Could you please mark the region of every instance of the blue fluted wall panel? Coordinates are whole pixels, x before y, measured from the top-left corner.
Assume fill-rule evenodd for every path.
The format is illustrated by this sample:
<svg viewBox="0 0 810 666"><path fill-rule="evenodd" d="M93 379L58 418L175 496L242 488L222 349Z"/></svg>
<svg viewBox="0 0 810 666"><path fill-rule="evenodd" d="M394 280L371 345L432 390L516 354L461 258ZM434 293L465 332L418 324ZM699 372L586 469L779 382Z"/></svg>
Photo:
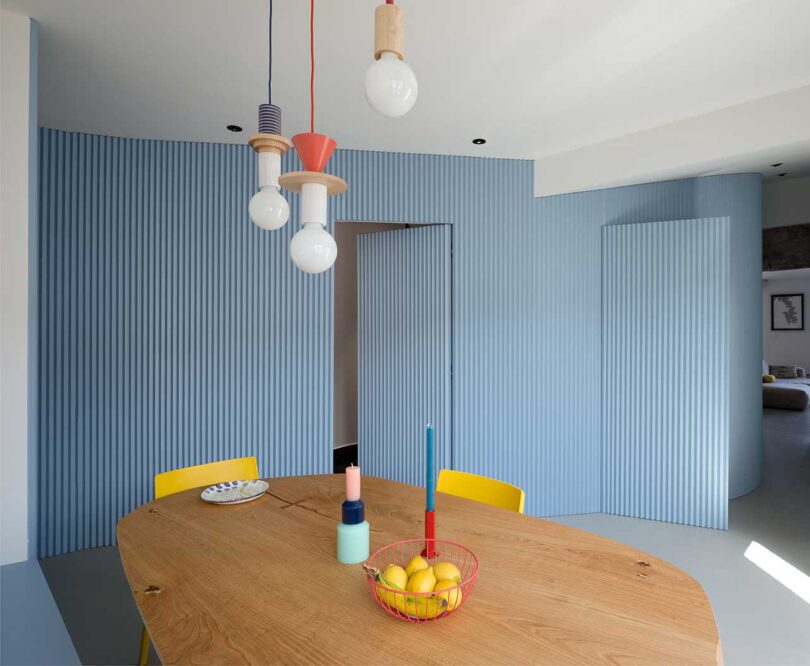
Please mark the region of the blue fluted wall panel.
<svg viewBox="0 0 810 666"><path fill-rule="evenodd" d="M725 529L727 525L728 489L728 396L730 237L729 217L602 227L603 353L603 510L609 513Z"/></svg>
<svg viewBox="0 0 810 666"><path fill-rule="evenodd" d="M729 350L730 355L729 446L729 497L734 498L754 490L761 482L762 456L761 362L762 358L761 309L761 272L762 184L760 174L740 174L728 176L716 176L655 183L563 196L568 197L585 197L604 201L604 224L632 224L657 221L717 217L731 217L730 227Z"/></svg>
<svg viewBox="0 0 810 666"><path fill-rule="evenodd" d="M331 470L332 394L332 273L312 277L296 270L288 258L288 243L296 228L298 196L290 195L292 221L282 231L266 234L251 226L245 205L256 188L255 154L245 146L132 140L47 130L41 130L41 312L39 422L41 426L39 553L45 555L113 543L116 520L152 495L152 475L167 469L236 455L257 454L263 475L315 473ZM337 150L329 168L351 182L348 194L330 200L330 219L455 223L465 252L481 254L478 234L495 237L492 221L516 220L529 230L533 177L530 162ZM454 268L454 316L478 331L476 284L487 286L486 273L497 252L489 251ZM471 344L454 351L457 370L477 367L483 349ZM495 312L485 318L489 333L475 338L488 349L504 331ZM490 442L500 426L494 419L486 432L474 432L475 442ZM511 481L511 464L505 460L492 471ZM285 155L284 171L301 168L293 153ZM471 408L456 403L453 408L466 417ZM533 433L520 441L535 442Z"/></svg>
<svg viewBox="0 0 810 666"><path fill-rule="evenodd" d="M267 234L252 227L245 207L256 186L255 155L245 146L132 140L41 130L39 399L40 554L113 543L116 520L152 495L152 474L173 467L255 452L263 474L315 473L330 470L332 419L332 275L311 276L298 272L288 258L288 243L296 228L298 197L291 195L292 220L284 230ZM349 193L330 200L330 219L453 224L453 464L457 468L498 477L527 489L526 512L537 515L598 511L601 507L600 349L601 225L731 215L733 240L750 256L759 242L758 176L723 176L533 199L532 162L524 161L337 150L328 169L350 181ZM731 364L758 365L757 324L732 352ZM740 465L757 475L755 455L745 455ZM732 418L753 412L748 394ZM746 451L755 451L759 433L745 434ZM747 285L759 269L739 264ZM283 170L300 168L293 153L286 154Z"/></svg>
<svg viewBox="0 0 810 666"><path fill-rule="evenodd" d="M47 131L42 132L40 268L40 507L39 552L46 555L113 543L116 520L151 497L153 474L196 463L255 454L265 475L320 473L331 471L331 281L313 279L291 267L287 248L294 224L275 234L262 233L249 222L245 206L255 188L255 156L237 146L141 141Z"/></svg>
<svg viewBox="0 0 810 666"><path fill-rule="evenodd" d="M358 427L360 464L367 473L417 485L425 484L425 423L434 424L438 467L451 467L450 413L451 385L451 229L448 224L362 235L358 237L358 296L359 418Z"/></svg>
<svg viewBox="0 0 810 666"><path fill-rule="evenodd" d="M454 371L454 460L456 468L505 480L526 490L526 512L537 516L600 511L599 339L599 232L602 210L588 197L572 196L533 200L528 212L518 208L503 214L496 209L473 233L455 227L454 248L456 314L454 333L455 364ZM492 183L496 191L505 183Z"/></svg>

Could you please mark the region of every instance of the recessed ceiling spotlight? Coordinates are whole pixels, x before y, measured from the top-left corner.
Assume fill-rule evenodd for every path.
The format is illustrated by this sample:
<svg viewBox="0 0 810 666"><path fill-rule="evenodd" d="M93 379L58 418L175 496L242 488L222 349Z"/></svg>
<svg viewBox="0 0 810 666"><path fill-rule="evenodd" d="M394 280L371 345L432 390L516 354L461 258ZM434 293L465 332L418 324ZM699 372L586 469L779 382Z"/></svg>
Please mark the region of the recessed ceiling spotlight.
<svg viewBox="0 0 810 666"><path fill-rule="evenodd" d="M481 138L477 138L472 140L472 143L476 145L481 145L486 143L486 139Z"/></svg>
<svg viewBox="0 0 810 666"><path fill-rule="evenodd" d="M781 163L776 163L769 165L774 168L781 166L782 166L783 163L779 162Z"/></svg>
<svg viewBox="0 0 810 666"><path fill-rule="evenodd" d="M230 124L226 126L228 130L235 133L241 132L244 130L243 129L240 125Z"/></svg>
<svg viewBox="0 0 810 666"><path fill-rule="evenodd" d="M783 177L787 175L787 173L779 173L778 175L779 177Z"/></svg>

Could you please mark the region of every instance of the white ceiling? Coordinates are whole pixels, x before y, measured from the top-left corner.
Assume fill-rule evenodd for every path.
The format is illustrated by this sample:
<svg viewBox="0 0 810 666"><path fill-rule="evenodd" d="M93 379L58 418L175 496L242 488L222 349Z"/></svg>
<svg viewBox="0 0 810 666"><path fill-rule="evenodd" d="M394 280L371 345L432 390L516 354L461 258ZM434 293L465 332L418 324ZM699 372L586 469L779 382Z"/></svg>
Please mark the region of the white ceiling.
<svg viewBox="0 0 810 666"><path fill-rule="evenodd" d="M399 120L376 116L363 99L363 77L372 57L374 7L382 0L318 0L316 7L316 129L334 136L340 146L349 148L538 159L689 118L810 84L810 0L400 0L405 13L405 56L419 78L419 99L413 111ZM256 106L266 98L266 0L2 0L2 8L26 14L40 22L40 123L49 127L122 136L241 143L256 126ZM274 102L283 107L285 135L308 130L308 1L276 0L274 15ZM240 136L224 129L231 122L245 127ZM472 138L486 137L485 146L472 146Z"/></svg>
<svg viewBox="0 0 810 666"><path fill-rule="evenodd" d="M810 172L810 85L785 92L610 140L536 160L534 164L535 196L545 196L569 192L716 174L760 172L766 180L789 180Z"/></svg>

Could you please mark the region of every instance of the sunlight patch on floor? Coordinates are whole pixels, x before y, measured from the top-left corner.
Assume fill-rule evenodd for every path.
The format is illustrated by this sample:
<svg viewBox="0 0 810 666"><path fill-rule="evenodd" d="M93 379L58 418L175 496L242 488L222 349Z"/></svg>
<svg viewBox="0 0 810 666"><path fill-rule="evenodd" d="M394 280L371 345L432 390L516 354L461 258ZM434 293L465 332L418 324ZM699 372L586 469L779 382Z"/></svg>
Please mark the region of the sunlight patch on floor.
<svg viewBox="0 0 810 666"><path fill-rule="evenodd" d="M744 554L746 558L808 603L810 603L810 577L774 553L755 541L751 541Z"/></svg>

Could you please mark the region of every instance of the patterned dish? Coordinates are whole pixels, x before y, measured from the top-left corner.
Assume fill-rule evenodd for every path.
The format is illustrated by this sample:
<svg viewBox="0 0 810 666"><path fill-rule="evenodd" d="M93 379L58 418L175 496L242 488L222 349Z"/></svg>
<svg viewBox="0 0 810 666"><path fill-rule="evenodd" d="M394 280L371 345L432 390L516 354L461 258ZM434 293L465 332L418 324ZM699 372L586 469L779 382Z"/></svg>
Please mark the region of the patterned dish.
<svg viewBox="0 0 810 666"><path fill-rule="evenodd" d="M201 494L201 498L205 501L211 503L225 505L239 504L255 500L263 495L268 490L269 485L266 481L260 480L238 480L217 484L205 489Z"/></svg>

